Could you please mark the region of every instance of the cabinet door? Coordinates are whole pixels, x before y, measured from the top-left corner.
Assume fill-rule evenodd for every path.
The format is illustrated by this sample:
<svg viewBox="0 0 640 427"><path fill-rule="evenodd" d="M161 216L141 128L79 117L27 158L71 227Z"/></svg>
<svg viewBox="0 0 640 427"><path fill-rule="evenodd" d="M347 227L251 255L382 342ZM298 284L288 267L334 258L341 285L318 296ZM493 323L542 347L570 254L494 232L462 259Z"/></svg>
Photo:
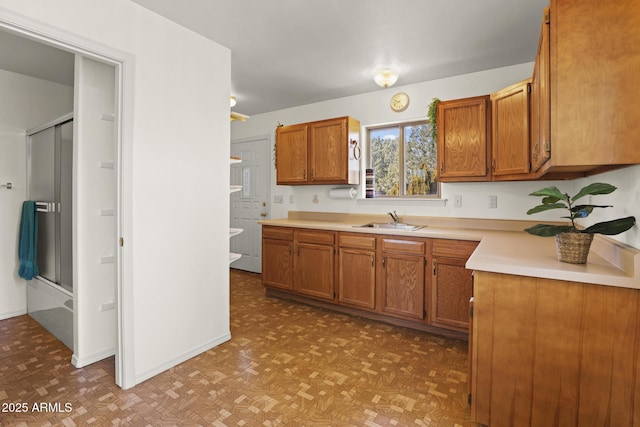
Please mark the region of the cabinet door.
<svg viewBox="0 0 640 427"><path fill-rule="evenodd" d="M529 103L530 81L526 80L501 90L491 95L492 114L492 172L494 179L522 179L522 175L528 174L530 170L529 156L530 152Z"/></svg>
<svg viewBox="0 0 640 427"><path fill-rule="evenodd" d="M290 240L279 240L263 239L262 246L262 280L264 285L291 290L293 289L293 259L292 252L293 242Z"/></svg>
<svg viewBox="0 0 640 427"><path fill-rule="evenodd" d="M439 102L437 113L437 125L438 161L441 181L485 181L490 180L488 164L490 141L488 134L488 130L490 114L489 107L489 96L482 96L457 100Z"/></svg>
<svg viewBox="0 0 640 427"><path fill-rule="evenodd" d="M544 12L540 35L538 50L536 57L532 81L531 98L531 166L532 172L536 172L550 157L550 71L549 63L550 59L549 32L550 25L549 16L549 10L547 7Z"/></svg>
<svg viewBox="0 0 640 427"><path fill-rule="evenodd" d="M351 305L360 308L375 309L375 252L358 249L346 248L339 248L338 275L338 300L345 305Z"/></svg>
<svg viewBox="0 0 640 427"><path fill-rule="evenodd" d="M335 275L334 246L322 245L301 242L297 244L294 262L295 276L294 288L296 292L310 296L330 300L334 300L335 294L334 279Z"/></svg>
<svg viewBox="0 0 640 427"><path fill-rule="evenodd" d="M466 259L444 258L433 258L433 271L432 290L433 294L432 303L432 325L465 332L469 329L469 301L473 292L473 286L472 271L465 268Z"/></svg>
<svg viewBox="0 0 640 427"><path fill-rule="evenodd" d="M309 180L315 183L340 183L348 181L348 156L349 148L347 122L346 118L316 122L310 124L310 136L309 140L311 179Z"/></svg>
<svg viewBox="0 0 640 427"><path fill-rule="evenodd" d="M307 150L308 128L307 124L299 124L301 125L284 126L277 128L276 157L276 162L277 184L301 184L307 182Z"/></svg>
<svg viewBox="0 0 640 427"><path fill-rule="evenodd" d="M424 319L425 258L421 256L404 255L400 254L383 253L382 266L382 279L383 303L382 308L383 312L393 315L418 319Z"/></svg>

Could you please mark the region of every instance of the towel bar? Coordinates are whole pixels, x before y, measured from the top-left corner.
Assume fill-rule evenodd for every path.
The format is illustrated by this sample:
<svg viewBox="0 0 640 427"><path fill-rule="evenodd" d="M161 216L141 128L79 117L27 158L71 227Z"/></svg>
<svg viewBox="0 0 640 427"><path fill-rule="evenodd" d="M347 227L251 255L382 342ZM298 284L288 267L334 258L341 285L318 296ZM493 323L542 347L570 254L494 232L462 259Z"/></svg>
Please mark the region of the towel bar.
<svg viewBox="0 0 640 427"><path fill-rule="evenodd" d="M36 211L39 212L46 212L44 213L56 212L56 203L54 202L35 202L36 206Z"/></svg>

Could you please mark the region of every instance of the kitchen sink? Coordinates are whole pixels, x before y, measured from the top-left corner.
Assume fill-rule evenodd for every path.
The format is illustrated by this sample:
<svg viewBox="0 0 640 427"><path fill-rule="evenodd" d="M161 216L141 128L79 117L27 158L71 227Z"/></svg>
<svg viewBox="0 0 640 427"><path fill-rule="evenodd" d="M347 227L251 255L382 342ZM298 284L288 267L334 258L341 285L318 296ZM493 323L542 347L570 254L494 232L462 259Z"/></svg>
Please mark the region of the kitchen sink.
<svg viewBox="0 0 640 427"><path fill-rule="evenodd" d="M412 231L426 227L426 226L413 225L404 223L368 223L366 224L353 226L356 227L367 228L390 229L395 229L399 230Z"/></svg>

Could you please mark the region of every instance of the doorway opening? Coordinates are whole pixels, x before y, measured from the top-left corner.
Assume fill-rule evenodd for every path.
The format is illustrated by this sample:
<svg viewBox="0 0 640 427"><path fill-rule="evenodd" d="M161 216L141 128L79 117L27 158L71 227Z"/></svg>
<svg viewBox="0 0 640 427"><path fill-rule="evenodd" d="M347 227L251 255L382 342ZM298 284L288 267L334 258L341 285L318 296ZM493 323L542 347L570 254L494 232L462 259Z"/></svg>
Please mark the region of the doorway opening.
<svg viewBox="0 0 640 427"><path fill-rule="evenodd" d="M132 338L126 331L131 330L132 308L132 291L127 284L131 281L130 261L131 251L124 252L121 243L129 231L131 214L131 190L125 183L130 183L133 92L124 84L133 82L133 67L134 59L131 55L11 12L3 10L0 20L0 31L73 54L75 58L74 103L74 135L79 144L73 155L74 187L74 220L73 229L74 293L77 293L74 310L74 328L82 327L80 339L75 339L72 363L79 367L115 354L115 383L125 389L136 384L133 375ZM88 211L96 208L87 202L91 189L98 190L98 194L108 194L113 203L102 203L98 216L113 218L112 229L102 233L111 246L108 251L97 259L87 259L81 251L90 242L91 228L101 220L92 218L93 224L87 225ZM108 155L97 162L98 171L92 179L85 169L92 155L83 151L82 141L96 135L97 125L88 118L97 108L102 111L98 118L102 123L111 123L111 131L102 132L111 143L111 160ZM103 333L92 314L95 310L95 298L99 299L98 311L102 313L112 312L111 322L114 338L111 348L83 348L82 334L88 336L94 333ZM96 265L110 264L109 269L111 277L106 279L112 291L112 296L96 295L82 290L82 282ZM111 189L106 191L99 185L101 171L111 171ZM96 82L102 90L100 94L109 93L112 97L105 102L112 107L104 109L105 100L94 92ZM82 304L92 305L91 310L82 310ZM83 183L81 190L77 184L80 179Z"/></svg>

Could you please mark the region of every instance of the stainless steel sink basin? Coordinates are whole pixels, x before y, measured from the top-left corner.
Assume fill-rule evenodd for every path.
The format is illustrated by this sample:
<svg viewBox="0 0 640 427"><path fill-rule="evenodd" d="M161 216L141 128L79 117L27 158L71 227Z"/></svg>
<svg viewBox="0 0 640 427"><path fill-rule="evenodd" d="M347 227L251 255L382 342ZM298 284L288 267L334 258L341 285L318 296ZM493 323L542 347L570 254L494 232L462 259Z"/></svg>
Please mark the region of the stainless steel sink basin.
<svg viewBox="0 0 640 427"><path fill-rule="evenodd" d="M422 226L414 225L403 223L369 223L355 226L356 227L368 228L389 229L395 229L399 230L412 231L426 227L427 226Z"/></svg>

